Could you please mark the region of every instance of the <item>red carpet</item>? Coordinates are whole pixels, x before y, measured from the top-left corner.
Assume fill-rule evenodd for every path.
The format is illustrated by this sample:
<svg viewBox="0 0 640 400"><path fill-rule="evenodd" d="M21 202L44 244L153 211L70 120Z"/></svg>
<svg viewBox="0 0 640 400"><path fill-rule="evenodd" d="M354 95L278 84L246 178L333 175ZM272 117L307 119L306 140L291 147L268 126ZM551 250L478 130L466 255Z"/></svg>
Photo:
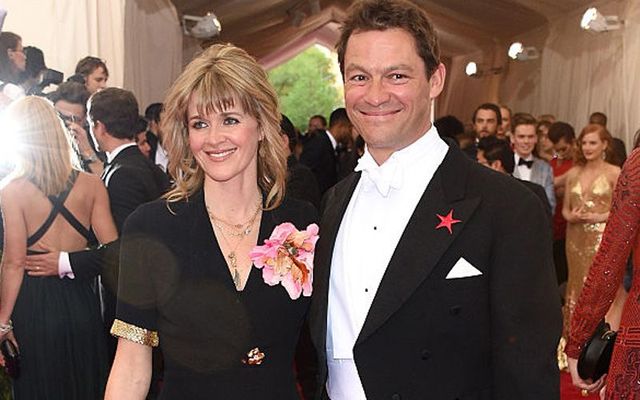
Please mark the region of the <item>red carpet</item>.
<svg viewBox="0 0 640 400"><path fill-rule="evenodd" d="M587 397L583 397L580 390L573 385L572 383L570 374L567 372L560 372L560 400L599 400L598 393Z"/></svg>

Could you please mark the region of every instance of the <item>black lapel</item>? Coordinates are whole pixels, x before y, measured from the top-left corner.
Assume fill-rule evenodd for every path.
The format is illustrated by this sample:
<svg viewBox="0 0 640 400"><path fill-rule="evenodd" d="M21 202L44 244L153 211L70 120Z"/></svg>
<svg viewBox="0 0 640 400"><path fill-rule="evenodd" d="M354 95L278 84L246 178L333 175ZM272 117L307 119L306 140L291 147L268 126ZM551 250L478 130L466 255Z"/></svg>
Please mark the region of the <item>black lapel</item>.
<svg viewBox="0 0 640 400"><path fill-rule="evenodd" d="M323 349L326 337L326 329L330 270L333 251L337 234L345 212L361 174L357 172L350 175L337 185L328 191L325 200L327 205L323 212L320 225L319 237L314 258L314 273L313 292L310 319L310 327L313 338L317 347Z"/></svg>
<svg viewBox="0 0 640 400"><path fill-rule="evenodd" d="M113 172L119 168L123 161L135 154L134 150L139 151L136 146L129 146L118 153L111 161L112 162L107 163L101 175L101 179L106 183L107 181L107 177Z"/></svg>
<svg viewBox="0 0 640 400"><path fill-rule="evenodd" d="M383 324L390 316L398 310L430 273L450 245L464 228L480 202L480 197L465 198L468 175L472 161L454 146L450 146L447 155L437 170L420 200L401 237L384 275L357 341L356 344L364 340ZM452 225L452 234L445 228L435 229L441 220L436 215L446 216L452 209L454 218L462 221Z"/></svg>

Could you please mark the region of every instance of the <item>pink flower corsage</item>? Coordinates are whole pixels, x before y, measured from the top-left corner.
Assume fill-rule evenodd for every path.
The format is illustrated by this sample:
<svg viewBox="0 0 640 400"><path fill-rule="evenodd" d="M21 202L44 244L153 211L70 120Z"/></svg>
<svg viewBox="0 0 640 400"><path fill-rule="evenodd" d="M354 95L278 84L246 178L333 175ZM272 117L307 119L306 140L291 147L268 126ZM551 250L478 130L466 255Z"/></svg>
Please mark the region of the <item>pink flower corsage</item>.
<svg viewBox="0 0 640 400"><path fill-rule="evenodd" d="M262 269L263 280L271 287L281 283L293 301L301 296L310 297L312 293L314 251L319 229L316 224L310 224L304 231L298 231L292 223L286 222L275 227L269 239L264 240L264 245L254 247L250 253L250 257L256 267Z"/></svg>

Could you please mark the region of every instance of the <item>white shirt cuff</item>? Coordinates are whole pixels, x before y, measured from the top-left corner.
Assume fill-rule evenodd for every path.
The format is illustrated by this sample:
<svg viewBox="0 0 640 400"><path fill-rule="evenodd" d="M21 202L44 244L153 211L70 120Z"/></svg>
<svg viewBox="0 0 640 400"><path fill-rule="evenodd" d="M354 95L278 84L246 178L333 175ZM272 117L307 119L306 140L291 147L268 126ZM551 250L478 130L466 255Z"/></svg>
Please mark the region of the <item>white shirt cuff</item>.
<svg viewBox="0 0 640 400"><path fill-rule="evenodd" d="M59 274L60 278L68 277L68 278L72 279L76 278L70 265L69 254L66 252L60 252L59 258L58 269Z"/></svg>

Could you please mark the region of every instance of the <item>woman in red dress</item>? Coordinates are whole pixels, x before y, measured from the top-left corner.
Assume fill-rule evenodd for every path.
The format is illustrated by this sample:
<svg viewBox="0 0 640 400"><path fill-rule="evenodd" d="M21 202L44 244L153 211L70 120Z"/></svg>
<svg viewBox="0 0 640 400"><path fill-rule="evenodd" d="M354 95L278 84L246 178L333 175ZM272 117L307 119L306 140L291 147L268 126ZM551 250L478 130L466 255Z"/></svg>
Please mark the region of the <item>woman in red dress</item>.
<svg viewBox="0 0 640 400"><path fill-rule="evenodd" d="M638 237L638 229L640 225L640 150L636 149L624 165L615 190L609 219L604 232L601 244L589 272L574 312L566 350L569 360L569 366L574 384L589 392L596 392L606 383L604 391L604 400L627 400L640 399L640 301L640 267L640 241ZM611 305L624 274L627 260L632 249L634 251L633 260L635 278L623 310L622 317L608 375L596 382L583 381L577 373L577 359L583 347Z"/></svg>

